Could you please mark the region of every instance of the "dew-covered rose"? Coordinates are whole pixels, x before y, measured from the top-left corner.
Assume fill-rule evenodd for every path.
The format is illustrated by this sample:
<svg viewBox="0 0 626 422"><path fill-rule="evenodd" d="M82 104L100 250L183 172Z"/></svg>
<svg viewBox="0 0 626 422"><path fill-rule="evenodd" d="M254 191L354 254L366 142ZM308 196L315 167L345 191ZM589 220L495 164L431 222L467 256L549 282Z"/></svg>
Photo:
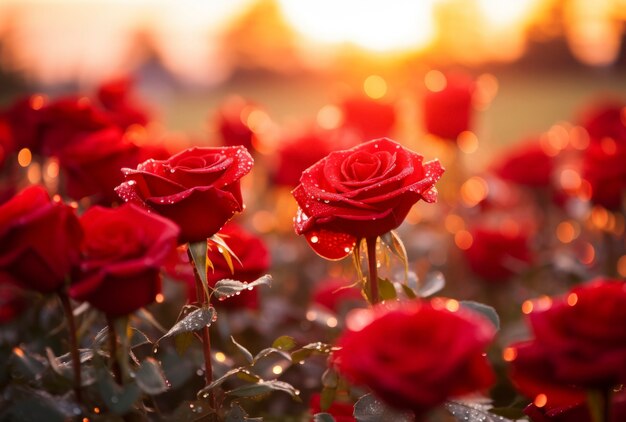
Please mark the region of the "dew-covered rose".
<svg viewBox="0 0 626 422"><path fill-rule="evenodd" d="M240 186L240 179L252 169L253 159L244 147L195 147L183 151L165 160L149 160L138 165L137 169L123 168L126 181L115 189L119 196L127 202L135 203L160 214L174 221L181 228L180 243L201 241L215 234L235 213L243 210L243 203Z"/></svg>
<svg viewBox="0 0 626 422"><path fill-rule="evenodd" d="M379 236L399 226L403 221L413 204L422 199L428 202L434 202L438 196L434 185L444 171L437 159L423 164L423 157L386 138L381 138L357 146L351 149L333 152L303 172L298 186L294 189L293 194L299 206L295 227L296 233L305 235L317 252L329 258L339 258L345 256L357 239Z"/></svg>
<svg viewBox="0 0 626 422"><path fill-rule="evenodd" d="M358 315L348 316L348 327L351 319L365 325L357 331L345 331L337 342L340 350L333 352L332 360L341 374L354 384L369 387L375 395L391 406L400 409L412 410L419 420L431 409L443 403L446 399L487 389L494 382L494 374L484 353L495 334L495 327L482 316L463 308L458 309L454 312L445 309L449 300L437 298L429 302L400 304L388 311L383 304L371 310L358 310Z"/></svg>
<svg viewBox="0 0 626 422"><path fill-rule="evenodd" d="M585 398L587 390L594 389L602 390L626 383L626 282L600 279L577 287L561 298L541 299L535 302L529 320L534 335L533 339L512 345L511 379L518 390L530 398L545 393L548 406L568 404Z"/></svg>
<svg viewBox="0 0 626 422"><path fill-rule="evenodd" d="M498 282L505 281L515 274L520 272L529 266L533 259L529 244L529 239L527 235L521 232L517 233L510 233L495 229L483 227L476 227L470 231L473 240L471 246L463 252L471 271L488 282Z"/></svg>
<svg viewBox="0 0 626 422"><path fill-rule="evenodd" d="M39 186L32 186L23 190L0 207L0 271L23 287L45 293L55 292L67 281L72 265L79 261L79 251L82 234L81 228L73 208L58 202L51 201L45 189Z"/></svg>
<svg viewBox="0 0 626 422"><path fill-rule="evenodd" d="M95 307L112 317L128 314L153 302L156 296L161 290L160 267L169 260L175 259L177 238L179 230L174 223L162 217L131 204L126 204L114 209L94 206L81 216L80 221L85 233L82 249L82 260L74 275L70 293L73 298L89 302Z"/></svg>

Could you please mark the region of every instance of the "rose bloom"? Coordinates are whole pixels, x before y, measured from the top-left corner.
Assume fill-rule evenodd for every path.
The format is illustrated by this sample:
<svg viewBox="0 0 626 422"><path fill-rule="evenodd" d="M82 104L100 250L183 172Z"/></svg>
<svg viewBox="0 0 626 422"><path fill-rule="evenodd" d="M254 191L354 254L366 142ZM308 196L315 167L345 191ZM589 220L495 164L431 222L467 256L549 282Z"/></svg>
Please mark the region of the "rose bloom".
<svg viewBox="0 0 626 422"><path fill-rule="evenodd" d="M434 185L444 171L437 159L423 164L423 157L386 138L381 138L357 146L351 149L333 152L307 169L301 176L300 183L292 192L300 208L295 223L296 233L305 235L314 248L333 243L338 246L338 250L316 250L330 259L345 256L357 239L377 237L399 226L403 221L413 204L422 199L428 202L436 201L437 194ZM335 241L338 236L341 241Z"/></svg>
<svg viewBox="0 0 626 422"><path fill-rule="evenodd" d="M626 167L624 164L626 161L626 142L617 142L611 138L604 138L601 140L593 139L584 154L583 159L582 177L591 185L591 200L594 204L598 204L610 210L620 210L622 206L624 193L626 192Z"/></svg>
<svg viewBox="0 0 626 422"><path fill-rule="evenodd" d="M16 150L27 148L34 152L39 152L41 145L41 141L39 133L43 113L39 101L43 101L43 97L34 96L19 98L4 110L0 111L0 120L5 122L8 128L12 143Z"/></svg>
<svg viewBox="0 0 626 422"><path fill-rule="evenodd" d="M601 139L606 137L610 137L619 142L626 142L626 120L623 116L626 105L618 100L601 100L588 106L581 114L579 119L581 124L587 131L589 135L592 139Z"/></svg>
<svg viewBox="0 0 626 422"><path fill-rule="evenodd" d="M97 97L100 103L108 113L112 121L119 127L124 129L134 124L145 126L148 122L148 114L144 108L140 105L132 97L133 80L129 77L122 77L116 79L110 80L100 85L97 91Z"/></svg>
<svg viewBox="0 0 626 422"><path fill-rule="evenodd" d="M371 139L390 136L396 122L396 113L393 104L386 103L379 100L375 100L368 97L363 97L356 96L345 99L340 105L343 116L343 126L356 131L362 139Z"/></svg>
<svg viewBox="0 0 626 422"><path fill-rule="evenodd" d="M446 75L446 83L444 88L438 92L427 90L423 100L423 118L425 130L432 135L455 142L460 133L471 129L472 109L473 94L475 89L475 83L470 77L464 74L456 73L451 73Z"/></svg>
<svg viewBox="0 0 626 422"><path fill-rule="evenodd" d="M514 357L511 363L511 379L518 390L526 396L533 398L542 393L547 397L546 406L561 406L584 401L588 389L608 389L626 383L626 283L619 280L600 279L574 288L564 297L552 299L548 306L538 302L536 308L528 317L534 335L533 339L511 345Z"/></svg>
<svg viewBox="0 0 626 422"><path fill-rule="evenodd" d="M354 384L369 387L375 395L394 408L412 410L419 421L430 410L444 402L447 398L460 396L486 389L491 386L495 378L484 352L495 335L495 327L481 315L463 308L452 312L445 309L446 299L437 298L431 301L404 303L387 310L380 305L372 310L359 310L369 313L372 320L359 330L344 332L337 343L341 349L333 353L331 358L340 373ZM347 322L350 328L350 315Z"/></svg>
<svg viewBox="0 0 626 422"><path fill-rule="evenodd" d="M254 133L247 123L247 118L254 110L261 110L257 105L237 96L235 96L228 99L221 105L216 114L215 120L224 145L231 146L241 145L253 152L253 142Z"/></svg>
<svg viewBox="0 0 626 422"><path fill-rule="evenodd" d="M115 317L128 314L153 302L157 294L161 292L160 267L169 260L175 259L177 238L179 230L174 223L160 216L149 213L143 209L131 204L126 204L114 209L94 206L81 216L80 221L85 233L82 250L83 258L75 274L70 294L74 299L88 302L111 317Z"/></svg>
<svg viewBox="0 0 626 422"><path fill-rule="evenodd" d="M217 281L224 279L232 279L244 282L250 282L255 280L266 273L270 264L270 254L262 239L246 231L238 225L232 222L225 225L217 234L222 238L238 259L232 257L232 261L234 272L231 271L223 255L214 246L207 254L213 265L213 270L207 271L207 278L209 286L213 287ZM243 290L240 295L233 296L223 301L215 301L214 306L232 309L241 308L258 309L258 290Z"/></svg>
<svg viewBox="0 0 626 422"><path fill-rule="evenodd" d="M555 167L554 158L546 153L537 140L529 140L504 152L496 164L494 171L500 178L521 185L533 188L549 187L552 182L552 176Z"/></svg>
<svg viewBox="0 0 626 422"><path fill-rule="evenodd" d="M533 422L594 422L588 407L587 403L584 401L579 403L562 406L552 407L545 406L541 407L531 404L524 409L524 413L529 416ZM626 395L624 390L612 395L612 402L610 410L611 414L609 420L617 421L626 420Z"/></svg>
<svg viewBox="0 0 626 422"><path fill-rule="evenodd" d="M534 261L529 245L529 237L524 233L507 233L500 230L483 227L477 227L470 231L473 241L470 247L462 252L472 272L487 281L494 282L505 281L528 266Z"/></svg>
<svg viewBox="0 0 626 422"><path fill-rule="evenodd" d="M321 394L316 393L311 396L309 412L313 415L320 413L327 413L333 416L334 420L337 422L356 422L356 419L353 417L354 407L353 403L347 403L336 401L334 401L328 409L324 410L321 409Z"/></svg>
<svg viewBox="0 0 626 422"><path fill-rule="evenodd" d="M137 204L154 211L174 221L181 229L179 243L202 241L214 234L236 213L243 210L243 203L240 186L240 179L252 169L253 159L244 147L195 147L183 151L165 160L148 160L138 165L137 169L123 168L126 181L115 189L119 196L126 201Z"/></svg>
<svg viewBox="0 0 626 422"><path fill-rule="evenodd" d="M73 208L58 202L51 201L46 190L40 186L30 186L19 193L0 207L0 271L24 288L46 293L57 291L65 284L72 267L79 259L79 251L82 234L81 228Z"/></svg>

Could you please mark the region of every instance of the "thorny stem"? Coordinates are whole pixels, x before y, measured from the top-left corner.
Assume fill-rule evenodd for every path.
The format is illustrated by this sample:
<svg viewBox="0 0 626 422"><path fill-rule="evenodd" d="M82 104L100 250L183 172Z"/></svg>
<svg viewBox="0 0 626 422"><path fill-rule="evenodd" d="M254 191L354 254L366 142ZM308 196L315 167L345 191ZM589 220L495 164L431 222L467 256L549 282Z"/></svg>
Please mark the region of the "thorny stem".
<svg viewBox="0 0 626 422"><path fill-rule="evenodd" d="M211 348L209 330L209 326L204 326L201 331L205 364L205 379L207 387L213 380L211 354ZM187 249L189 261L193 269L195 280L197 300L203 306L207 300L202 284L202 281L189 247Z"/></svg>
<svg viewBox="0 0 626 422"><path fill-rule="evenodd" d="M367 256L369 272L368 271L369 276L370 294L371 304L374 305L378 303L379 301L378 283L377 266L376 250L377 236L372 238L367 238L366 240Z"/></svg>
<svg viewBox="0 0 626 422"><path fill-rule="evenodd" d="M59 297L61 301L68 324L70 351L72 362L74 377L74 392L78 403L82 404L81 379L81 372L80 359L76 331L75 321L71 304L66 292L59 292Z"/></svg>
<svg viewBox="0 0 626 422"><path fill-rule="evenodd" d="M118 359L117 348L117 334L115 328L114 319L108 315L106 317L108 328L108 339L109 343L110 355L112 363L112 369L115 381L122 386L123 381L120 364Z"/></svg>

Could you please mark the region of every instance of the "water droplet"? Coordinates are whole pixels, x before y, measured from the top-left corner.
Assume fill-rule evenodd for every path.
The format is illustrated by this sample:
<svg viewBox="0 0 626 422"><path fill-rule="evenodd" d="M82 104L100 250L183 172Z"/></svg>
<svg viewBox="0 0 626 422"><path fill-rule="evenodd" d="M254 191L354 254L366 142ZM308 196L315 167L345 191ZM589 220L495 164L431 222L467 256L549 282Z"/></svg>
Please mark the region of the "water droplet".
<svg viewBox="0 0 626 422"><path fill-rule="evenodd" d="M117 404L119 402L119 398L116 396L112 396L110 400L112 402L110 403Z"/></svg>

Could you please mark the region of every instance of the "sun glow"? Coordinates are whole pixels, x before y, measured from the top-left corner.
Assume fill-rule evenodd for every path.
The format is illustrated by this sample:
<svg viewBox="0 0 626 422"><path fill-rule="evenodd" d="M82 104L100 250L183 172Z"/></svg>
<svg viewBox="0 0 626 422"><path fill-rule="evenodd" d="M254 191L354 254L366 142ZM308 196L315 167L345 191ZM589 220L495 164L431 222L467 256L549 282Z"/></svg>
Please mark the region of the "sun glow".
<svg viewBox="0 0 626 422"><path fill-rule="evenodd" d="M278 0L285 18L303 35L315 41L326 43L351 43L368 50L379 52L388 51L403 51L420 49L429 45L435 37L433 6L439 0L399 0L392 2L381 0L346 0L342 1L320 0L313 2Z"/></svg>

